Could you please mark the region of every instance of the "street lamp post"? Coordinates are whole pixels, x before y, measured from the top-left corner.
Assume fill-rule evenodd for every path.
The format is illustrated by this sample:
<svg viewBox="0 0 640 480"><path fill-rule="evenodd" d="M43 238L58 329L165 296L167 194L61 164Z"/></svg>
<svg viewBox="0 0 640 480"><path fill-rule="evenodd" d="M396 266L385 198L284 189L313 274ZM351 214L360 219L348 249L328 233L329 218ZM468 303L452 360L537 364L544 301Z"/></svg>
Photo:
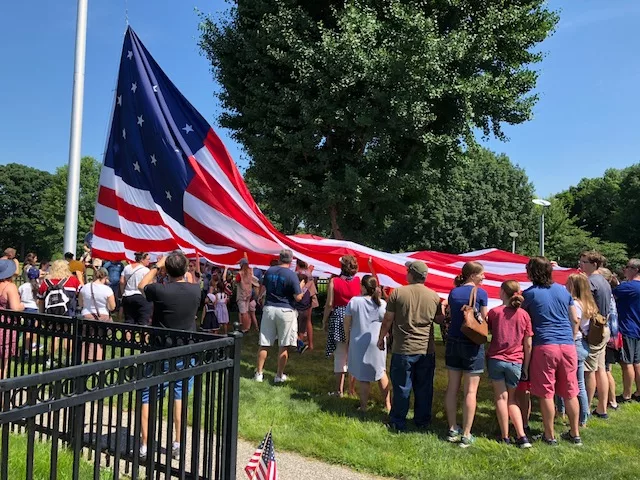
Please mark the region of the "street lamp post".
<svg viewBox="0 0 640 480"><path fill-rule="evenodd" d="M519 235L517 232L513 231L509 233L509 235L512 239L512 253L514 253L515 255L516 249L516 239Z"/></svg>
<svg viewBox="0 0 640 480"><path fill-rule="evenodd" d="M545 253L544 242L545 242L544 219L544 215L545 209L551 205L549 201L542 199L537 198L531 201L535 204L542 207L541 211L539 233L539 252L540 256L544 257Z"/></svg>

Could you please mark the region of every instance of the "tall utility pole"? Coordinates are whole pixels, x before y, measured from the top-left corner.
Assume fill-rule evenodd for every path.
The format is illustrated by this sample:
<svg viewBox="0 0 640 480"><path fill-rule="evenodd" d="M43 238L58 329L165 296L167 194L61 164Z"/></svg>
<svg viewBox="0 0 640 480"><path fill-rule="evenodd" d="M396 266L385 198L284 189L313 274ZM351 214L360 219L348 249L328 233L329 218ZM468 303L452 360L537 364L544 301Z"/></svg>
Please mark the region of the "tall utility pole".
<svg viewBox="0 0 640 480"><path fill-rule="evenodd" d="M83 103L85 68L86 40L88 0L78 0L77 9L76 39L75 50L74 73L69 158L68 162L67 195L64 234L64 252L71 252L76 254L78 222L81 154Z"/></svg>

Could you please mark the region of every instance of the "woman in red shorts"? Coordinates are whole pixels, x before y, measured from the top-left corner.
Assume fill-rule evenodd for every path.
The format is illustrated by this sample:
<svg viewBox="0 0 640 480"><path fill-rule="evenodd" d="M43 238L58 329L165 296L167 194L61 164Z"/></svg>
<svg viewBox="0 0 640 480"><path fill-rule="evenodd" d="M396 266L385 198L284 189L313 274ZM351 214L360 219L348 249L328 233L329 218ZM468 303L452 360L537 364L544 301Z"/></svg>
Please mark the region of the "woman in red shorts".
<svg viewBox="0 0 640 480"><path fill-rule="evenodd" d="M533 285L523 293L524 300L523 307L531 317L534 336L529 375L532 395L539 397L544 429L542 440L549 445L557 445L554 432L554 418L555 414L554 395L558 395L564 399L571 430L561 437L575 445L583 445L579 433L579 405L577 397L579 390L577 376L577 354L574 338L578 330L578 319L573 299L565 287L552 281L552 265L545 257L532 257L527 265L527 274Z"/></svg>

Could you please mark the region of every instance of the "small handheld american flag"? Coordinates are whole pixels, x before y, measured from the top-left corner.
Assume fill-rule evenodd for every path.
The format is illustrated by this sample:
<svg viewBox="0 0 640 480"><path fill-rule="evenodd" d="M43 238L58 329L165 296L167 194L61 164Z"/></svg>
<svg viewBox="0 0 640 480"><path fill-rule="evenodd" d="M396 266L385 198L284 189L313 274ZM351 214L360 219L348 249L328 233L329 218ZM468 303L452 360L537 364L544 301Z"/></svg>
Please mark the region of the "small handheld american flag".
<svg viewBox="0 0 640 480"><path fill-rule="evenodd" d="M277 468L271 430L270 429L250 459L245 469L246 474L250 480L278 480Z"/></svg>

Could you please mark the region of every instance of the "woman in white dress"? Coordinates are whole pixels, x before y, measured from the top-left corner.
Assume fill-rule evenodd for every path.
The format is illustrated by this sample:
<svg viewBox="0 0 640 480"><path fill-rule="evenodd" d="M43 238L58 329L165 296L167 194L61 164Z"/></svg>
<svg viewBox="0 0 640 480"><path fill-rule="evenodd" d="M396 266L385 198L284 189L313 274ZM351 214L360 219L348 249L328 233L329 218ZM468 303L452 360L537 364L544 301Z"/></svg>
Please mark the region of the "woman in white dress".
<svg viewBox="0 0 640 480"><path fill-rule="evenodd" d="M361 288L362 296L353 297L349 302L346 308L344 321L345 331L348 341L348 370L359 383L360 403L360 411L366 411L370 390L371 382L377 381L384 399L386 409L388 413L391 407L389 383L386 371L386 348L382 351L377 347L377 343L386 307L386 302L380 298L380 289L376 278L371 275L365 275L361 282Z"/></svg>

